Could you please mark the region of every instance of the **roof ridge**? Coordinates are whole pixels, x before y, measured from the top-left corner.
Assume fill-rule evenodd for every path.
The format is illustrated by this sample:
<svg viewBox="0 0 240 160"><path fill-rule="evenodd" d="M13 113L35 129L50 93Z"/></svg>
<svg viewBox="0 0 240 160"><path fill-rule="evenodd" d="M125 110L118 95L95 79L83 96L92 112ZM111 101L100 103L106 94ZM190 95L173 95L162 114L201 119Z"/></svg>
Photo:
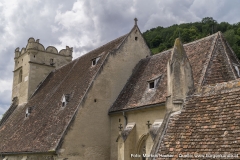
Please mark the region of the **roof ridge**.
<svg viewBox="0 0 240 160"><path fill-rule="evenodd" d="M205 37L202 38L188 43L184 44L183 45L183 46L187 46L192 44L197 43L200 41L202 41L206 39L209 39L210 38L218 35L218 31L217 33L215 33L209 36ZM162 52L157 53L151 56L155 56L160 54L163 53L167 52L172 50L174 48L170 48L170 49L162 51Z"/></svg>
<svg viewBox="0 0 240 160"><path fill-rule="evenodd" d="M122 38L128 34L126 34L124 35L119 37L111 41L107 42L107 43L100 46L84 54L80 56L68 63L64 65L63 65L60 67L54 70L53 71L53 72L58 70L72 63L74 63L74 61L75 61L85 56L86 56L91 53L99 49L104 46L108 45ZM124 38L123 41L125 40Z"/></svg>
<svg viewBox="0 0 240 160"><path fill-rule="evenodd" d="M207 69L209 66L213 53L216 47L215 48L217 41L217 39L219 36L218 32L213 35L215 35L215 39L214 37L211 48L209 52L211 53L209 54L207 59L203 67L203 69L201 75L201 76L198 83L200 87L202 85L207 71Z"/></svg>
<svg viewBox="0 0 240 160"><path fill-rule="evenodd" d="M235 58L240 65L240 61L237 57L235 53L232 49L228 42L225 38L223 34L222 33L221 31L220 34L222 38L223 39L224 39L227 45L227 46L230 50L232 54Z"/></svg>
<svg viewBox="0 0 240 160"><path fill-rule="evenodd" d="M218 32L216 33L215 33L206 37L201 38L197 40L184 44L183 45L183 46L193 44L191 43L196 43L203 40L208 39L215 36L219 36L218 35L219 32Z"/></svg>
<svg viewBox="0 0 240 160"><path fill-rule="evenodd" d="M78 59L84 56L86 56L86 55L91 53L99 49L104 46L108 45L122 38L125 36L129 35L127 34L124 35L119 37L106 43L107 44L104 44L88 52L77 58L75 59ZM124 37L123 41L126 39Z"/></svg>
<svg viewBox="0 0 240 160"><path fill-rule="evenodd" d="M224 52L227 58L227 60L232 71L235 79L237 79L236 73L235 73L232 65L232 61L231 61L226 49L226 47L223 41L223 37L220 31L219 35L222 45L224 49ZM234 58L236 58L235 55Z"/></svg>

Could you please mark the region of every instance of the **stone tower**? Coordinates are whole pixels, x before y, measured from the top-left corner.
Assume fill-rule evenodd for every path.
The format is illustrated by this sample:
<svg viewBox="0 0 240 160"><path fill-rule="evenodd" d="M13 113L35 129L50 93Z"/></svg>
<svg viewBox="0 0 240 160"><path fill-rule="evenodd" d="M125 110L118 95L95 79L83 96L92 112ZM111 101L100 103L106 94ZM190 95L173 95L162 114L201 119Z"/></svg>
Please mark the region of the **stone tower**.
<svg viewBox="0 0 240 160"><path fill-rule="evenodd" d="M64 65L72 61L72 48L67 47L59 52L54 46L50 46L45 49L43 45L40 43L38 38L35 42L35 38L29 38L26 48L22 48L21 51L17 47L15 51L15 56L14 60L15 60L13 83L12 92L12 98L18 97L20 104L27 102L30 97L34 92L37 88L40 83L44 80L51 71Z"/></svg>

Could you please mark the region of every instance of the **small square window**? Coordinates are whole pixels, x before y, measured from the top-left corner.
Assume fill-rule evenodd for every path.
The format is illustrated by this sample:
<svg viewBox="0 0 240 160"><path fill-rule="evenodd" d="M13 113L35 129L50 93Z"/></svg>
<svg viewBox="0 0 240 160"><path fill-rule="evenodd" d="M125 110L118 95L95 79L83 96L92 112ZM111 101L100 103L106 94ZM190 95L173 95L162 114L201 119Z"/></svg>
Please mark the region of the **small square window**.
<svg viewBox="0 0 240 160"><path fill-rule="evenodd" d="M138 37L135 37L135 41L139 40L138 39Z"/></svg>
<svg viewBox="0 0 240 160"><path fill-rule="evenodd" d="M154 81L150 81L152 82L149 82L149 89L151 89L155 88L155 84Z"/></svg>
<svg viewBox="0 0 240 160"><path fill-rule="evenodd" d="M66 98L66 96L64 94L62 97L61 103L62 101L62 107L65 107L67 103Z"/></svg>
<svg viewBox="0 0 240 160"><path fill-rule="evenodd" d="M92 62L93 67L95 64L96 66L96 60L95 58Z"/></svg>
<svg viewBox="0 0 240 160"><path fill-rule="evenodd" d="M50 65L54 65L54 59L50 59Z"/></svg>
<svg viewBox="0 0 240 160"><path fill-rule="evenodd" d="M66 106L70 99L70 94L65 94L62 96L61 103L62 107L66 107Z"/></svg>

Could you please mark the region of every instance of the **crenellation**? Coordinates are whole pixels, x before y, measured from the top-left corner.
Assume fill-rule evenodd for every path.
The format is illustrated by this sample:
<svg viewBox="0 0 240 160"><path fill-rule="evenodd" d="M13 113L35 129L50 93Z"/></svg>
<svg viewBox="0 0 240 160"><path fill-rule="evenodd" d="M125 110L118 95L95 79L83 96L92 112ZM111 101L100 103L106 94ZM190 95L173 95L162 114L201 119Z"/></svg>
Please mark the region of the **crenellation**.
<svg viewBox="0 0 240 160"><path fill-rule="evenodd" d="M19 51L19 47L18 46L15 50L15 58L19 57L20 53Z"/></svg>
<svg viewBox="0 0 240 160"><path fill-rule="evenodd" d="M53 46L49 46L46 48L46 52L55 53L53 54L58 54L58 50Z"/></svg>
<svg viewBox="0 0 240 160"><path fill-rule="evenodd" d="M45 51L45 50L44 46L40 43L39 44L39 39L37 39L36 43L34 39L35 38L30 38L28 41L27 47L26 45L27 50L32 49L43 51Z"/></svg>
<svg viewBox="0 0 240 160"><path fill-rule="evenodd" d="M72 46L71 48L68 46L66 46L66 49L62 49L59 53L60 55L71 56L72 56L73 48Z"/></svg>
<svg viewBox="0 0 240 160"><path fill-rule="evenodd" d="M26 52L26 48L23 47L21 50L19 57L20 56L22 55Z"/></svg>

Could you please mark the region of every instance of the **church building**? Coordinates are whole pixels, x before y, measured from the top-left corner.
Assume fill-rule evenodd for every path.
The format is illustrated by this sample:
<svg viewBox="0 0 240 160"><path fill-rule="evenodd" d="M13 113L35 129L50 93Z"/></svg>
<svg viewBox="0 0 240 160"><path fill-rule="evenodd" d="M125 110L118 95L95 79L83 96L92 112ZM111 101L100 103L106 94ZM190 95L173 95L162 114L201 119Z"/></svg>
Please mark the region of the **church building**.
<svg viewBox="0 0 240 160"><path fill-rule="evenodd" d="M232 159L239 159L240 147L240 85L239 72L240 62L223 36L220 32L184 45L179 38L175 40L174 48L152 55L139 29L135 17L135 23L130 32L72 61L73 48L67 47L59 52L55 47L51 46L46 48L37 40L29 38L26 48L16 49L14 58L15 62L11 105L0 122L0 160L129 160L133 159L140 160L181 159L206 159L214 156L220 159L228 156Z"/></svg>

